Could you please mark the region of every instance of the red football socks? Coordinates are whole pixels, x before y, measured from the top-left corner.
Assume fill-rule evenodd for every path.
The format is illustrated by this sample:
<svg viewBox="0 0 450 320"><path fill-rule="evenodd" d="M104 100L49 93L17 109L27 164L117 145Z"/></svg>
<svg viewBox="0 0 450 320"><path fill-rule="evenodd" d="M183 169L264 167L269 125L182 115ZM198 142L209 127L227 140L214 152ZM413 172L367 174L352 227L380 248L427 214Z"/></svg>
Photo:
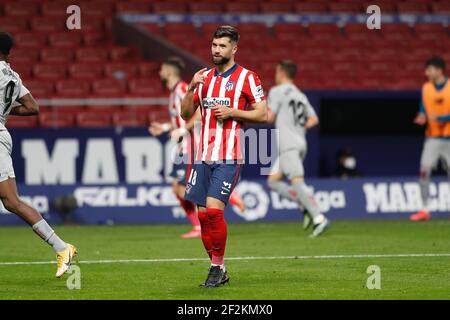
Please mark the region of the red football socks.
<svg viewBox="0 0 450 320"><path fill-rule="evenodd" d="M212 245L210 233L210 225L207 211L200 211L199 209L198 214L198 218L200 222L201 226L201 235L202 241L206 251L209 256L210 259L212 259Z"/></svg>
<svg viewBox="0 0 450 320"><path fill-rule="evenodd" d="M191 223L194 228L198 228L200 227L200 223L199 219L197 215L196 205L193 203L177 196L178 199L181 207L183 208L186 213L187 218L189 219Z"/></svg>
<svg viewBox="0 0 450 320"><path fill-rule="evenodd" d="M207 212L209 221L210 228L209 230L212 248L212 256L211 260L212 264L219 265L224 265L224 256L227 238L227 226L226 222L224 218L224 211L220 209L211 208L207 208Z"/></svg>

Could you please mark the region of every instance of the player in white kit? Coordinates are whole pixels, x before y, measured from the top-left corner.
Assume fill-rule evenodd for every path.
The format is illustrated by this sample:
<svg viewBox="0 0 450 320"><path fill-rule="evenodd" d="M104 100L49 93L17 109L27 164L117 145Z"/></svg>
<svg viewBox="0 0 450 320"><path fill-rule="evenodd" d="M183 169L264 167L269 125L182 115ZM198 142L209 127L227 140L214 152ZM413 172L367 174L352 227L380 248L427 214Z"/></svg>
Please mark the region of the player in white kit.
<svg viewBox="0 0 450 320"><path fill-rule="evenodd" d="M317 125L319 120L313 108L304 94L295 86L294 81L297 69L296 65L292 61L284 60L277 65L275 78L276 84L269 92L268 99L269 112L268 121L274 122L279 135L279 156L276 163L272 167L271 173L268 179L269 188L284 197L298 203L300 208L305 208L304 226L306 230L312 221L313 231L310 237L317 237L328 228L329 222L320 211L312 195L305 184L303 162L306 156L307 146L305 135L307 130ZM284 182L284 178L288 179L290 183Z"/></svg>
<svg viewBox="0 0 450 320"><path fill-rule="evenodd" d="M36 234L53 247L57 257L57 268L56 277L60 277L67 272L74 257L77 253L75 246L67 243L60 239L37 210L22 201L17 193L16 181L11 157L12 147L12 141L9 133L5 126L9 115L24 116L36 116L39 112L39 107L29 91L23 84L18 74L14 72L6 61L11 49L13 45L13 37L8 33L4 32L0 32L0 198L5 208L9 211L17 215L30 225Z"/></svg>

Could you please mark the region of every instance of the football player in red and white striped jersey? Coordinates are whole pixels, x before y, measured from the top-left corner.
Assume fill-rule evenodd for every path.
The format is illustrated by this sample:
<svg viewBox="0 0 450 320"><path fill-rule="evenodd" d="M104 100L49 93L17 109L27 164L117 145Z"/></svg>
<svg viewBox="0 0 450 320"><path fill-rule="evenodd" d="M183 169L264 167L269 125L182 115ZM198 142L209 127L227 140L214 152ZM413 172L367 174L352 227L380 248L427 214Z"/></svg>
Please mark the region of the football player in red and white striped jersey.
<svg viewBox="0 0 450 320"><path fill-rule="evenodd" d="M182 101L181 112L182 119L189 119L196 111L198 107L201 111L202 121L201 132L198 151L191 171L188 175L185 198L197 204L198 208L198 215L202 230L202 241L211 260L211 267L207 279L203 285L207 287L216 287L230 281L224 265L224 257L227 235L227 227L224 217L224 209L239 178L240 167L244 160L241 150L241 140L240 131L242 122L267 122L267 109L263 90L258 76L253 72L237 64L234 58L238 48L239 34L236 28L229 26L221 26L214 32L211 47L212 58L215 68L209 69L202 69L195 74Z"/></svg>
<svg viewBox="0 0 450 320"><path fill-rule="evenodd" d="M189 170L193 155L193 148L194 144L192 130L193 132L194 122L200 120L200 116L199 111L187 121L180 117L181 107L181 102L187 91L188 84L181 79L181 74L185 67L184 61L178 57L168 57L161 65L159 75L164 85L170 92L168 108L170 114L171 122L167 123L152 122L149 128L149 132L154 136L158 136L166 132L170 132L170 136L172 140L178 143L178 149L174 158L172 171L170 175L173 179L172 184L172 188L181 206L185 212L192 225L192 230L181 235L182 238L191 238L200 237L201 233L200 223L197 216L196 205L190 201L184 199L186 180L186 174Z"/></svg>

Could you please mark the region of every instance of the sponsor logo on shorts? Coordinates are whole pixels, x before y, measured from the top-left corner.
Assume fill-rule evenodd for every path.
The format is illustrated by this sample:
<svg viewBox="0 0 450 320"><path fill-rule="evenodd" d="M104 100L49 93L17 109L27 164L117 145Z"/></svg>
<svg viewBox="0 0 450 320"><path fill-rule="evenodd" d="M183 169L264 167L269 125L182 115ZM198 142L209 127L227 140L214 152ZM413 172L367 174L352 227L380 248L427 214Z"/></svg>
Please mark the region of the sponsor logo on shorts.
<svg viewBox="0 0 450 320"><path fill-rule="evenodd" d="M232 184L228 182L224 181L223 180L223 184L221 194L224 195L229 194L231 190Z"/></svg>
<svg viewBox="0 0 450 320"><path fill-rule="evenodd" d="M188 184L186 186L186 191L185 191L188 195L190 193L192 189L192 185Z"/></svg>

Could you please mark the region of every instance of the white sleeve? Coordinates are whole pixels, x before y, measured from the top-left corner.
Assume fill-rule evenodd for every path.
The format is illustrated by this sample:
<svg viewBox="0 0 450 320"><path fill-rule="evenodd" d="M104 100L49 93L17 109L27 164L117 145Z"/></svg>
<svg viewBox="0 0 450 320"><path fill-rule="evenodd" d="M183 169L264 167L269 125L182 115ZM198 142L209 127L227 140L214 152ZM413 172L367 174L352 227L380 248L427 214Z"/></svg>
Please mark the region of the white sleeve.
<svg viewBox="0 0 450 320"><path fill-rule="evenodd" d="M317 115L313 107L310 103L307 97L305 96L306 115L308 117L316 117Z"/></svg>
<svg viewBox="0 0 450 320"><path fill-rule="evenodd" d="M268 106L271 111L277 114L281 106L281 102L282 103L279 96L280 96L273 87L272 89L270 89L268 96Z"/></svg>
<svg viewBox="0 0 450 320"><path fill-rule="evenodd" d="M27 94L31 92L21 83L21 88L20 86L19 94L17 99L19 99L26 95Z"/></svg>

